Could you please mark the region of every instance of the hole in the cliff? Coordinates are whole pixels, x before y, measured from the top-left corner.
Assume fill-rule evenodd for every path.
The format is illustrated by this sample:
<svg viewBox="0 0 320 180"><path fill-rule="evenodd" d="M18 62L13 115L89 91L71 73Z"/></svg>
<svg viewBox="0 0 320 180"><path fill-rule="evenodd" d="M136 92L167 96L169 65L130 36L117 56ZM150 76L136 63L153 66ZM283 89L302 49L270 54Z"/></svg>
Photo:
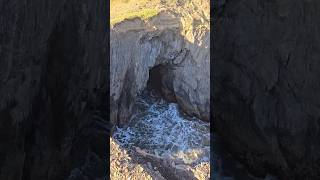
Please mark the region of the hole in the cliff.
<svg viewBox="0 0 320 180"><path fill-rule="evenodd" d="M174 67L169 64L160 64L149 69L149 75L146 88L136 97L129 123L122 127L117 127L112 136L121 147L127 150L132 159L140 164L148 164L149 170L153 171L153 167L156 168L160 175L166 179L195 179L195 173L186 169L191 168L194 170L200 166L208 168L210 155L209 156L210 142L209 123L201 121L195 117L188 116L183 112L176 100L174 88L174 82L175 78ZM168 164L167 161L171 163L184 166L184 168L179 169ZM127 73L130 78L131 76Z"/></svg>
<svg viewBox="0 0 320 180"><path fill-rule="evenodd" d="M170 67L166 65L157 65L149 70L149 78L147 84L147 91L152 92L152 94L160 98L160 97L164 98L169 101L174 102L176 102L175 95L173 89L173 80L172 75L170 72Z"/></svg>
<svg viewBox="0 0 320 180"><path fill-rule="evenodd" d="M162 81L162 76L161 72L163 72L163 68L165 68L161 65L158 65L149 70L149 78L147 84L147 90L152 91L160 95L162 90L161 91Z"/></svg>

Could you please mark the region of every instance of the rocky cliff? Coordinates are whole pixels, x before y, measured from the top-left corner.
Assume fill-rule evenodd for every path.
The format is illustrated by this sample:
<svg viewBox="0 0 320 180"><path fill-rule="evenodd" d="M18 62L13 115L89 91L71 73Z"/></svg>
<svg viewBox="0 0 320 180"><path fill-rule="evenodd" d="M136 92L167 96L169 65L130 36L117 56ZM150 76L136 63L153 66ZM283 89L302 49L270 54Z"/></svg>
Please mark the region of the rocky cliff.
<svg viewBox="0 0 320 180"><path fill-rule="evenodd" d="M107 115L107 85L106 81L107 65L107 46L108 40L106 34L107 13L107 1L101 0L95 1L55 0L40 1L36 0L26 1L9 0L0 2L0 140L0 179L12 180L21 179L29 180L38 179L89 179L102 178L106 172L105 149L107 136L105 127Z"/></svg>
<svg viewBox="0 0 320 180"><path fill-rule="evenodd" d="M138 94L147 87L148 79L150 82L149 74L154 68L158 68L157 73L158 78L150 81L161 81L159 86L164 96L179 103L184 111L189 114L197 116L205 120L209 120L209 91L210 62L209 41L210 37L209 26L209 1L198 1L199 3L191 1L182 1L181 4L176 4L173 6L163 6L160 10L159 14L145 20L138 18L123 21L114 25L110 34L110 55L111 59L110 80L111 116L111 120L115 123L123 125L127 122L133 110L133 101Z"/></svg>
<svg viewBox="0 0 320 180"><path fill-rule="evenodd" d="M252 0L239 0L237 1L217 1L217 10L214 25L213 61L212 65L213 81L213 100L214 126L228 149L233 155L246 164L255 174L263 176L269 171L273 172L283 179L320 179L320 89L319 32L320 2L316 0L301 1L293 0L276 0L272 1Z"/></svg>

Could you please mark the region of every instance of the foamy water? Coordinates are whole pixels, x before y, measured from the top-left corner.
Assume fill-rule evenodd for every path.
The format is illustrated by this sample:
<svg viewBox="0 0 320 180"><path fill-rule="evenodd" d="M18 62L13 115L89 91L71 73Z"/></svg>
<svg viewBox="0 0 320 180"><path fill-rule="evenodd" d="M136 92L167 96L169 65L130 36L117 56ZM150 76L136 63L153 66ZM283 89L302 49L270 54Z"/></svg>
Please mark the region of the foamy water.
<svg viewBox="0 0 320 180"><path fill-rule="evenodd" d="M140 98L137 103L137 106L139 110L132 118L127 128L117 128L112 137L117 140L121 146L130 149L134 146L144 149L151 153L161 156L169 155L176 159L184 160L184 163L196 165L202 162L209 162L210 158L210 124L202 121L194 117L187 117L180 112L176 103L169 103L161 99L157 99L146 96Z"/></svg>

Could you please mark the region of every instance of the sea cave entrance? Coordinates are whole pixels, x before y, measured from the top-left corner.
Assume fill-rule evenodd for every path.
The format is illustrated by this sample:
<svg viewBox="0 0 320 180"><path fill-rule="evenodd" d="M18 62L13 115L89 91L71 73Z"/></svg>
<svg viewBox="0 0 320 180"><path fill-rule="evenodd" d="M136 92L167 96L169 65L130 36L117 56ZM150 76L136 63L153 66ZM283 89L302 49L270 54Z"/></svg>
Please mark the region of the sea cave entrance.
<svg viewBox="0 0 320 180"><path fill-rule="evenodd" d="M174 75L172 72L172 68L168 65L166 65L161 64L153 67L149 70L149 78L147 82L147 86L145 90L151 93L159 98L162 98L170 102L175 102L176 104L176 99L173 87L173 83Z"/></svg>
<svg viewBox="0 0 320 180"><path fill-rule="evenodd" d="M209 160L210 156L210 140L209 123L203 121L195 117L186 116L180 109L176 101L173 86L174 74L171 66L161 64L153 67L149 70L149 77L145 88L137 98L134 107L136 109L131 117L127 127L121 128L117 127L113 135L113 139L123 148L130 152L132 158L139 162L139 164L150 164L146 167L146 171L153 172L156 168L164 179L195 179L195 172L204 176L208 176L208 170L210 166ZM188 171L188 168L193 169L194 172ZM200 167L203 169L198 169Z"/></svg>

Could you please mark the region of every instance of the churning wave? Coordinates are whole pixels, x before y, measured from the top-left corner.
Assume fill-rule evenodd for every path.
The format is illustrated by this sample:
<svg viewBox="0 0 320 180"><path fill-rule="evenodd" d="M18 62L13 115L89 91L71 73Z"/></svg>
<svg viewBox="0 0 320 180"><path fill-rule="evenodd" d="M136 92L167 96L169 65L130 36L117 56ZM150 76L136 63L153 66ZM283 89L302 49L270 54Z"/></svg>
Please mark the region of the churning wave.
<svg viewBox="0 0 320 180"><path fill-rule="evenodd" d="M162 99L158 99L150 96L141 96L138 100L136 104L139 110L131 119L128 127L122 128L117 127L116 131L114 133L113 138L117 140L121 146L129 149L135 146L157 155L162 156L169 155L174 158L182 160L187 164L197 164L203 162L209 162L210 157L210 123L204 122L194 117L189 117L181 113L177 104L175 103L170 103Z"/></svg>

